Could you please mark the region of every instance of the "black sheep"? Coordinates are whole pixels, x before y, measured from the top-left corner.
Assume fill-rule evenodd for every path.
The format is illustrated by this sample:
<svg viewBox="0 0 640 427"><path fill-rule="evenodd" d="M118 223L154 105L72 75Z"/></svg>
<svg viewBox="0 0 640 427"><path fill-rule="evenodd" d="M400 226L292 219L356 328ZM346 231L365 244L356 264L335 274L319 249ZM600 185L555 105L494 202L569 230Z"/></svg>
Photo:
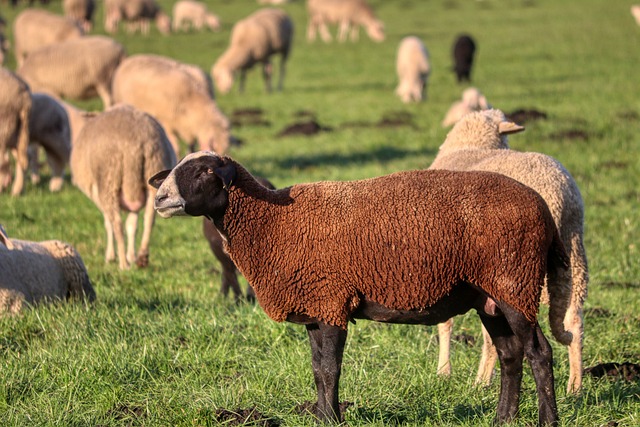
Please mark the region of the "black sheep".
<svg viewBox="0 0 640 427"><path fill-rule="evenodd" d="M470 83L471 79L470 75L473 63L476 45L472 37L466 34L463 34L458 37L455 42L453 48L454 70L457 76L457 79L459 83L466 81Z"/></svg>

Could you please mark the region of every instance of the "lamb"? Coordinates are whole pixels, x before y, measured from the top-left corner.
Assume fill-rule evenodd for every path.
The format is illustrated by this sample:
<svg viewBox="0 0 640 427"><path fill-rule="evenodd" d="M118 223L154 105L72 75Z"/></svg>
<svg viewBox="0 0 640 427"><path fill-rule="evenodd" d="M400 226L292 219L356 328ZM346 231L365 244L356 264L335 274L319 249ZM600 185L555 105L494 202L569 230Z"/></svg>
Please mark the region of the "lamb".
<svg viewBox="0 0 640 427"><path fill-rule="evenodd" d="M418 102L426 97L426 88L427 82L431 69L428 51L420 39L414 36L409 36L402 39L399 46L397 55L396 68L399 83L396 89L396 93L405 104L413 101Z"/></svg>
<svg viewBox="0 0 640 427"><path fill-rule="evenodd" d="M114 33L117 29L118 23L122 20L127 21L128 25L127 30L131 33L137 30L144 34L149 34L150 20L153 20L159 32L165 35L170 33L171 29L171 21L168 15L164 13L158 3L154 0L105 0L105 30L110 33Z"/></svg>
<svg viewBox="0 0 640 427"><path fill-rule="evenodd" d="M211 73L217 89L222 93L228 93L233 85L233 75L236 71L240 71L240 92L244 91L246 72L257 63L263 63L263 76L267 91L271 92L271 84L272 66L270 58L276 54L280 53L280 70L278 86L278 90L282 90L285 73L285 64L289 55L293 39L293 23L289 16L282 10L271 8L265 8L257 11L248 17L237 22L232 29L230 44L227 50L220 56L211 69Z"/></svg>
<svg viewBox="0 0 640 427"><path fill-rule="evenodd" d="M307 8L309 17L307 31L307 41L315 41L317 32L320 31L320 35L324 42L330 42L332 38L327 28L327 24L339 24L338 39L341 42L346 41L349 31L352 42L358 40L358 30L359 26L363 26L369 37L376 42L381 42L385 40L384 26L383 22L376 17L370 5L364 0L307 0Z"/></svg>
<svg viewBox="0 0 640 427"><path fill-rule="evenodd" d="M75 21L82 27L85 32L91 32L93 25L93 17L95 10L95 0L63 0L63 7L64 15Z"/></svg>
<svg viewBox="0 0 640 427"><path fill-rule="evenodd" d="M205 26L214 32L220 30L220 21L219 17L209 11L203 2L192 0L180 0L174 4L172 13L173 17L172 27L174 31L185 30L191 27L197 30L201 30Z"/></svg>
<svg viewBox="0 0 640 427"><path fill-rule="evenodd" d="M237 278L237 268L229 256L224 250L223 243L223 238L210 220L203 218L203 233L214 255L218 260L222 267L222 275L221 292L223 296L227 297L230 287L233 291L236 301L240 300L243 296L243 294ZM246 297L248 301L255 301L255 294L252 287L249 285L246 292ZM256 177L259 183L270 189L275 189L272 183L264 178Z"/></svg>
<svg viewBox="0 0 640 427"><path fill-rule="evenodd" d="M634 6L633 4L630 8L631 13L635 20L638 25L640 25L640 4L635 4Z"/></svg>
<svg viewBox="0 0 640 427"><path fill-rule="evenodd" d="M8 238L5 231L0 226L0 316L16 314L27 304L32 305L43 302L69 299L94 301L96 296L87 271L82 259L75 249L69 244L58 240L52 240L39 242L27 241Z"/></svg>
<svg viewBox="0 0 640 427"><path fill-rule="evenodd" d="M11 194L15 196L21 195L24 185L24 178L28 165L29 125L29 117L32 106L30 90L27 84L15 74L4 67L0 67L0 117L3 117L0 121L0 192L8 187L11 181L9 152L12 152L15 159L15 176L12 187Z"/></svg>
<svg viewBox="0 0 640 427"><path fill-rule="evenodd" d="M24 9L15 19L13 25L15 52L17 66L20 67L28 55L42 47L68 40L80 38L84 35L83 29L72 19L41 9Z"/></svg>
<svg viewBox="0 0 640 427"><path fill-rule="evenodd" d="M582 382L582 343L584 330L583 319L583 306L587 296L588 276L588 266L583 240L584 205L578 186L568 171L556 160L546 155L532 152L519 152L509 149L505 129L509 132L523 130L523 128L507 121L500 109L470 113L453 127L429 169L470 170L496 172L511 177L533 189L541 195L549 207L563 243L570 255L571 269L556 279L571 289L571 300L566 314L561 312L566 329L572 333L573 338L569 345L570 374L567 389L570 393L579 393ZM485 344L476 383L489 383L496 356L489 337L485 334ZM449 341L446 336L451 330L451 324L441 326L440 342L441 350L440 368L448 369L448 351ZM548 298L543 292L543 301L549 300L553 306L553 295ZM547 288L555 284L551 278L547 278Z"/></svg>
<svg viewBox="0 0 640 427"><path fill-rule="evenodd" d="M471 81L471 72L473 64L476 47L476 43L470 35L464 34L459 36L458 36L454 43L453 50L454 69L459 83L466 81Z"/></svg>
<svg viewBox="0 0 640 427"><path fill-rule="evenodd" d="M189 144L191 151L197 142L202 149L213 150L223 155L234 140L230 133L230 124L228 119L219 109L212 95L211 84L205 72L193 65L180 63L170 58L156 55L141 54L128 57L116 71L113 81L113 97L116 102L128 103L152 115L162 124L178 158L179 156L178 138Z"/></svg>
<svg viewBox="0 0 640 427"><path fill-rule="evenodd" d="M18 74L27 82L33 91L46 92L61 98L78 99L89 99L99 95L102 100L105 109L111 106L112 102L110 90L112 77L121 61L127 56L123 45L108 37L102 36L86 36L81 38L66 41L45 47L31 53L18 70Z"/></svg>
<svg viewBox="0 0 640 427"><path fill-rule="evenodd" d="M230 158L206 151L188 154L174 169L157 173L148 182L157 189L155 209L164 218L180 215L209 217L225 240L225 249L252 286L260 305L273 320L305 324L312 347L312 365L318 393L316 416L324 421L340 422L338 386L348 322L358 318L395 323L433 324L475 308L499 349L502 383L496 419L502 424L516 418L524 354L532 367L538 393L539 423L558 424L552 370L552 350L536 320L545 273L554 278L567 268L567 257L546 204L535 191L503 175L485 172L411 171L360 181L301 184L280 190L269 190L258 183L244 167ZM558 282L551 280L549 285L553 334L564 343L571 339L558 317L569 297L567 290L550 286Z"/></svg>
<svg viewBox="0 0 640 427"><path fill-rule="evenodd" d="M151 116L128 105L119 105L111 108L88 121L82 130L73 148L70 163L73 183L99 208L103 215L107 235L106 262L114 261L115 257L113 241L114 235L117 245L118 264L120 269L128 269L133 261L140 267L148 266L150 238L155 218L153 207L155 190L146 186L146 181L154 171L175 165L176 161L175 155L161 125ZM144 208L144 220L143 233L139 251L136 257L135 238L139 211ZM125 255L124 238L121 216L121 210L129 213L126 222L127 246Z"/></svg>
<svg viewBox="0 0 640 427"><path fill-rule="evenodd" d="M462 99L453 103L447 112L442 122L442 127L448 127L453 125L457 122L464 116L472 112L490 109L491 107L486 98L476 87L469 87L463 91Z"/></svg>
<svg viewBox="0 0 640 427"><path fill-rule="evenodd" d="M64 107L54 98L43 93L32 93L32 107L29 119L29 132L31 144L29 148L29 162L31 166L32 182L37 184L40 180L38 160L38 146L42 146L45 150L48 164L51 171L51 179L49 185L50 191L55 192L61 190L64 180L64 170L69 161L71 152L71 133L68 115Z"/></svg>

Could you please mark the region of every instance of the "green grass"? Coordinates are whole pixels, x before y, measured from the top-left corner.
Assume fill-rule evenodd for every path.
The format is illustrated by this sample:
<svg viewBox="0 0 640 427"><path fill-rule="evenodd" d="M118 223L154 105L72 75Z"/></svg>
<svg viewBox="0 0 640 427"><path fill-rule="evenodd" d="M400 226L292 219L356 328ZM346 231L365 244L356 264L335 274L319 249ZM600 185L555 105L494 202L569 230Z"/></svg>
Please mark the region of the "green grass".
<svg viewBox="0 0 640 427"><path fill-rule="evenodd" d="M439 124L449 106L462 92L451 71L450 46L458 32L471 32L479 46L472 82L500 109L534 108L548 113L548 119L527 123L527 131L510 138L514 149L544 152L557 158L571 171L582 191L586 207L585 236L592 280L586 305L585 367L605 362L640 362L640 258L639 254L640 156L640 101L638 80L640 33L625 2L512 0L499 1L421 0L372 1L387 30L387 41L377 45L362 34L359 44L310 44L305 41L306 13L303 0L286 5L297 27L284 93L265 94L258 68L249 72L246 93L217 96L220 107L229 116L239 108L262 108L271 126L241 126L233 132L246 142L229 154L278 186L324 179L355 179L429 166L447 133ZM216 410L252 409L287 426L313 425L312 417L299 415L295 407L315 398L306 333L301 326L273 323L258 307L219 298L219 269L200 232L200 219L157 220L152 240L150 268L122 272L104 262L105 238L101 214L68 180L62 193L49 194L46 180L39 186L28 185L22 198L0 194L0 221L13 237L32 240L61 239L74 244L86 262L99 298L93 307L64 304L37 307L19 316L0 320L0 425L129 426L216 425ZM476 337L476 346L453 343L453 377L445 380L435 376L438 348L435 327L391 326L362 321L350 327L341 382L341 398L354 404L345 414L348 425L489 426L494 416L499 384L483 390L472 387L482 340L476 315L470 313L457 319L455 331ZM585 378L583 395L574 398L564 392L568 376L567 352L554 341L556 390L562 426L640 425L640 383ZM116 34L130 53L161 53L208 69L226 47L232 23L257 8L254 0L207 2L223 20L223 31L160 36L154 27L150 36ZM429 48L433 66L426 103L404 106L395 95L394 52L401 37L410 34L418 34ZM318 122L334 130L309 137L278 138L275 134L294 121L300 110L313 111ZM538 413L532 376L525 370L519 425L532 425ZM388 114L410 113L414 127L349 126L355 122L374 124ZM581 131L586 140L556 136L566 131ZM3 4L2 15L10 22L18 12ZM86 109L100 109L99 100L76 103ZM98 10L97 33L102 32L102 2ZM16 68L11 53L5 66ZM49 9L60 11L60 2L54 2ZM548 331L544 308L542 326ZM170 11L171 1L160 1Z"/></svg>

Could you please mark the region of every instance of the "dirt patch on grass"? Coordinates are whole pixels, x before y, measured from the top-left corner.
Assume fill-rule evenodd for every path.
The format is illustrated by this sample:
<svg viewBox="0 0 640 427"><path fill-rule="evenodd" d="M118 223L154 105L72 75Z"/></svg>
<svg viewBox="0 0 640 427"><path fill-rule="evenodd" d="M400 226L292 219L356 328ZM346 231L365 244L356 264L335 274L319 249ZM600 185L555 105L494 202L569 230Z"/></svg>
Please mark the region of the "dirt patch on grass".
<svg viewBox="0 0 640 427"><path fill-rule="evenodd" d="M592 376L596 378L607 377L613 379L621 379L625 381L632 382L640 380L640 365L629 362L617 363L602 363L585 369L584 373Z"/></svg>
<svg viewBox="0 0 640 427"><path fill-rule="evenodd" d="M307 121L297 122L292 124L288 126L277 134L278 137L283 137L296 135L300 135L309 136L317 134L321 132L328 132L333 130L329 127L321 125L315 120L309 120Z"/></svg>
<svg viewBox="0 0 640 427"><path fill-rule="evenodd" d="M264 111L259 108L245 108L243 109L237 109L232 112L230 120L232 126L240 127L245 126L262 126L267 127L272 125L268 120L264 119Z"/></svg>
<svg viewBox="0 0 640 427"><path fill-rule="evenodd" d="M541 111L534 109L528 109L520 108L522 109L517 109L510 113L505 113L506 118L509 120L519 124L524 124L529 122L543 119L547 119L548 116L546 112Z"/></svg>
<svg viewBox="0 0 640 427"><path fill-rule="evenodd" d="M256 408L230 410L222 408L216 411L215 418L218 423L221 423L226 426L252 426L273 427L277 427L281 425L281 421L261 414Z"/></svg>
<svg viewBox="0 0 640 427"><path fill-rule="evenodd" d="M570 129L562 131L556 132L549 135L550 138L554 140L579 140L586 141L589 139L589 135L586 131L578 129Z"/></svg>
<svg viewBox="0 0 640 427"><path fill-rule="evenodd" d="M408 126L408 127L417 128L414 122L413 114L406 111L390 111L384 113L380 119L376 122L359 121L345 122L340 126L344 128L369 128L373 127L382 128L388 128Z"/></svg>
<svg viewBox="0 0 640 427"><path fill-rule="evenodd" d="M108 411L108 415L112 417L117 420L121 421L131 419L139 419L145 417L146 415L145 409L141 406L130 405L124 404L120 404Z"/></svg>

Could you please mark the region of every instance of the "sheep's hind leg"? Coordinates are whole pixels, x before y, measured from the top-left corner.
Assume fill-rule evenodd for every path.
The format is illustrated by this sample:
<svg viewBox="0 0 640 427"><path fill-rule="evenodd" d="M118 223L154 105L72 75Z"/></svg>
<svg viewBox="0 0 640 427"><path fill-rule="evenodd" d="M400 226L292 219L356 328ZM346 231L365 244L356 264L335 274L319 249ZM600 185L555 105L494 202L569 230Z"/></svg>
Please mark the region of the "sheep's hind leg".
<svg viewBox="0 0 640 427"><path fill-rule="evenodd" d="M128 263L131 264L136 261L135 248L135 239L137 227L138 214L134 212L130 212L127 216L126 222L127 246L126 258Z"/></svg>
<svg viewBox="0 0 640 427"><path fill-rule="evenodd" d="M485 327L482 325L483 342L482 349L482 353L475 382L476 385L486 386L490 385L498 355L492 341L491 337Z"/></svg>
<svg viewBox="0 0 640 427"><path fill-rule="evenodd" d="M451 376L450 350L451 345L451 336L453 325L453 319L450 319L445 322L438 324L439 342L439 354L437 372L438 375L447 376Z"/></svg>
<svg viewBox="0 0 640 427"><path fill-rule="evenodd" d="M153 206L154 204L155 192L152 192L147 195L147 199L144 213L143 224L143 232L139 251L135 262L138 267L144 267L148 266L149 258L149 248L151 235L155 220L155 211ZM134 235L135 237L135 230Z"/></svg>
<svg viewBox="0 0 640 427"><path fill-rule="evenodd" d="M348 330L322 323L315 323L306 325L310 341L312 353L312 366L318 394L318 399L316 409L316 415L321 422L341 422L342 419L339 406L339 381L344 347Z"/></svg>

